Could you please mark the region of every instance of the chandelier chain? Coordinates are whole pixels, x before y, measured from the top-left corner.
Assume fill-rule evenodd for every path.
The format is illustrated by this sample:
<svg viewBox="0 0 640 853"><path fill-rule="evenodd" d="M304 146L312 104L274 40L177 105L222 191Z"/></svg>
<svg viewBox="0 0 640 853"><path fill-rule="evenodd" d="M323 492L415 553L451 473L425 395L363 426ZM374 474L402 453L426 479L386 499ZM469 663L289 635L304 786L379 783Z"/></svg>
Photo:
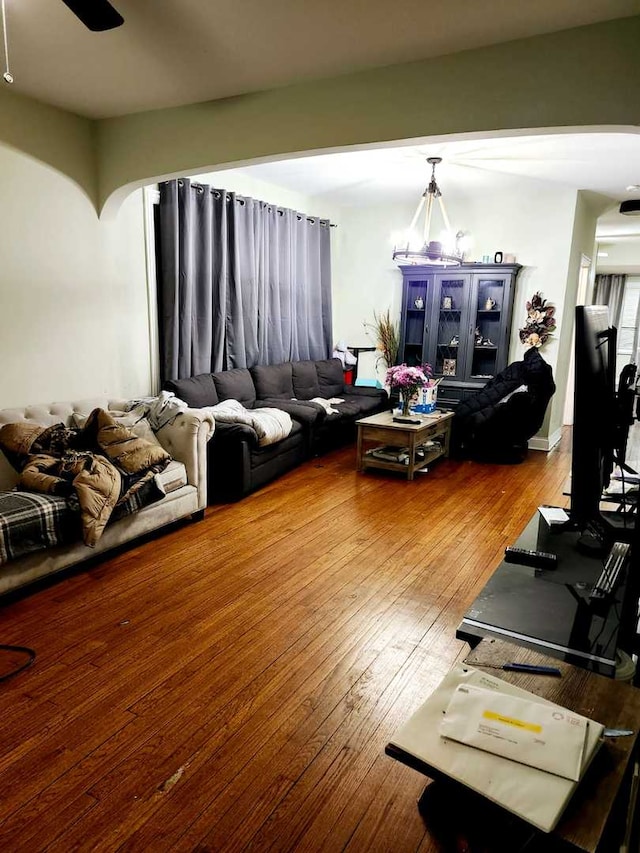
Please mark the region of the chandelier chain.
<svg viewBox="0 0 640 853"><path fill-rule="evenodd" d="M8 38L6 16L5 0L1 0L2 20L3 38L5 69L3 76L4 81L8 83L13 83L13 76L11 75L9 63Z"/></svg>

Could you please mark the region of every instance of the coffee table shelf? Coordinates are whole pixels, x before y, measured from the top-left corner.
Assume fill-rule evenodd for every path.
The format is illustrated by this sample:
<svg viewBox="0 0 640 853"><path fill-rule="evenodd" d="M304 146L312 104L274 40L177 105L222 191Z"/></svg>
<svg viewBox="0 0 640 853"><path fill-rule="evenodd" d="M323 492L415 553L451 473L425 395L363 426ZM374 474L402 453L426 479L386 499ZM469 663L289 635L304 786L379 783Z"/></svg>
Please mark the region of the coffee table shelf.
<svg viewBox="0 0 640 853"><path fill-rule="evenodd" d="M440 412L427 415L416 415L421 421L417 424L401 423L393 420L393 416L389 411L358 420L356 424L358 432L357 445L357 470L362 471L372 468L406 473L408 479L413 480L415 471L425 468L437 459L449 453L451 421L454 414L450 412ZM396 448L400 451L406 451L407 461L394 461L380 458L373 455L376 449L371 444L388 448ZM438 446L420 453L421 449L429 441L437 442Z"/></svg>

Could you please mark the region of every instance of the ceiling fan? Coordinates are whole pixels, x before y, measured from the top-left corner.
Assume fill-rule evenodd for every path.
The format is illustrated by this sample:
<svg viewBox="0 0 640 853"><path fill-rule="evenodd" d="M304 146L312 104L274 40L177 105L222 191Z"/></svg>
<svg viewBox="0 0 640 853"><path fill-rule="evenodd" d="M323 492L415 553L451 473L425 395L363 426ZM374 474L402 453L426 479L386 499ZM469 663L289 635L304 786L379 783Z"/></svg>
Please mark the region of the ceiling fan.
<svg viewBox="0 0 640 853"><path fill-rule="evenodd" d="M80 20L90 30L96 32L105 31L118 27L124 23L124 19L110 3L106 0L62 0L65 4Z"/></svg>
<svg viewBox="0 0 640 853"><path fill-rule="evenodd" d="M96 32L106 31L118 27L124 23L124 19L107 0L62 0L65 4L89 30ZM11 84L15 81L9 67L8 41L5 0L0 0L0 4L2 31L2 40L4 51L4 65L5 69L2 77L5 83Z"/></svg>

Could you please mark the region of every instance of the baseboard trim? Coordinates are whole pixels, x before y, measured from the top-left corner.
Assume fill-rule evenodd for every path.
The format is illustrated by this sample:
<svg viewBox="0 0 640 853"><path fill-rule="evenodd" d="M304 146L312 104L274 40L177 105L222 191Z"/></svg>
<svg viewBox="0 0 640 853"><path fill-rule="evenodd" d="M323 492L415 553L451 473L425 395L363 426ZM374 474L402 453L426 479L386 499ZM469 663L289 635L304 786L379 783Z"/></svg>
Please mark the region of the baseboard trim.
<svg viewBox="0 0 640 853"><path fill-rule="evenodd" d="M547 438L535 436L528 441L528 447L532 450L538 450L548 452L550 451L559 443L562 436L562 431L559 427L551 436Z"/></svg>

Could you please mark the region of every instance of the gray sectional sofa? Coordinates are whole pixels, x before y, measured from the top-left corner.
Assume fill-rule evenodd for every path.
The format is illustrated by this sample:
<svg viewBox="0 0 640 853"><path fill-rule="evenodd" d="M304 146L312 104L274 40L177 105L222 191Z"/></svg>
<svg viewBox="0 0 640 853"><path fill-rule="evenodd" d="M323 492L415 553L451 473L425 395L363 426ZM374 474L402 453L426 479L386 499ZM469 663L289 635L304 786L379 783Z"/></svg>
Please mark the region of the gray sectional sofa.
<svg viewBox="0 0 640 853"><path fill-rule="evenodd" d="M275 365L241 368L166 382L164 387L195 409L212 406L227 400L237 400L247 409L270 407L286 411L292 418L292 429L289 435L274 444L260 446L257 431L245 424L227 424L216 421L216 430L208 448L208 492L210 500L227 501L240 499L303 461L353 437L356 419L385 410L389 404L385 390L345 385L342 363L337 358L283 363ZM342 401L331 405L332 413L323 402L330 399Z"/></svg>

